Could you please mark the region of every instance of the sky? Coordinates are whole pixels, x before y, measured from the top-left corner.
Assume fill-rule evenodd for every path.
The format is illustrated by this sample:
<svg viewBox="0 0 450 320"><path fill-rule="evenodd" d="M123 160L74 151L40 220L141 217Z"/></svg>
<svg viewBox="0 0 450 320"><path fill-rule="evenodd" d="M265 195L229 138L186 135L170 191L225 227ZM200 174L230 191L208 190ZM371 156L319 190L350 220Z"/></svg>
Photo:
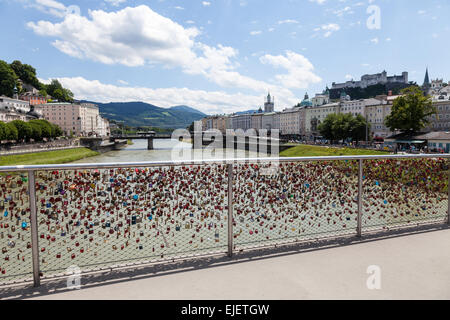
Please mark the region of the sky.
<svg viewBox="0 0 450 320"><path fill-rule="evenodd" d="M409 71L409 80L422 84L427 66L432 79L450 80L449 36L450 30L450 0L197 0L66 0L0 0L0 59L9 62L19 60L35 67L42 82L57 79L74 93L75 98L101 102L143 101L162 107L188 105L209 114L221 114L260 108L268 92L275 97L275 110L279 111L293 106L302 100L306 92L312 97L334 82L344 82L351 79L359 80L362 75L387 71L388 75L399 75L404 71Z"/></svg>

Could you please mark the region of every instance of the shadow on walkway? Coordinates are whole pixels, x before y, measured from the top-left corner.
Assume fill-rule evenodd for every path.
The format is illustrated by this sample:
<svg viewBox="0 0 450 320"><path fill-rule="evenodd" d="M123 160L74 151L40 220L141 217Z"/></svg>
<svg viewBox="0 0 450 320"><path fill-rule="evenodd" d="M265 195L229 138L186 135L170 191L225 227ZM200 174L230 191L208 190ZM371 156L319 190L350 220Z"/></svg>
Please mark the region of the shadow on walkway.
<svg viewBox="0 0 450 320"><path fill-rule="evenodd" d="M353 245L376 241L389 239L417 234L450 229L450 225L440 224L438 225L431 225L419 226L390 231L386 231L363 235L361 238L350 236L327 240L321 240L289 244L280 246L255 249L250 249L235 253L232 258L223 255L219 255L215 257L197 258L190 258L177 262L166 262L145 266L137 266L121 270L106 270L95 273L82 275L81 281L82 289L97 287L135 280L146 279L167 275L180 273L227 265L243 263L250 261L255 261L308 252ZM73 289L67 289L67 279L62 279L46 280L42 282L40 287L35 287L31 284L19 284L12 286L0 288L0 299L18 299L35 298L72 291Z"/></svg>

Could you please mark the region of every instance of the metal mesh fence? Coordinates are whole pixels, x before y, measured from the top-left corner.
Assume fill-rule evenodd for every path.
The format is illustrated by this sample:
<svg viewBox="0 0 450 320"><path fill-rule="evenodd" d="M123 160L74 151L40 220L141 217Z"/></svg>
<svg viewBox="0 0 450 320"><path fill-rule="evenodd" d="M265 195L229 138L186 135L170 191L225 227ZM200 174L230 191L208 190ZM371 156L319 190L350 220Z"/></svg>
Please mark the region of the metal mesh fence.
<svg viewBox="0 0 450 320"><path fill-rule="evenodd" d="M362 182L361 233L427 223L443 222L448 219L448 194L449 158L401 158L379 159L374 157L363 161L363 172L359 177L359 160L322 160L266 162L257 161L236 163L230 166L233 176L228 177L228 165L216 163L156 165L142 168L74 169L35 171L35 187L37 210L37 242L39 270L43 277L65 274L73 265L85 271L217 253L230 253L228 210L228 188L231 184L233 250L307 240L357 234L358 228L359 178ZM31 212L27 173L2 173L0 180L0 283L33 279L32 251Z"/></svg>
<svg viewBox="0 0 450 320"><path fill-rule="evenodd" d="M17 280L32 279L32 255L30 223L30 211L28 189L28 177L26 173L4 173L0 175L0 246L1 250L0 257L0 282L12 282Z"/></svg>
<svg viewBox="0 0 450 320"><path fill-rule="evenodd" d="M39 187L37 194L39 227L40 269L44 276L64 272L68 267L75 265L84 271L104 267L120 266L138 262L142 263L202 253L225 252L227 247L226 230L226 187L227 179L225 167L220 165L214 166L203 166L170 167L135 169L64 171L38 172L36 180Z"/></svg>
<svg viewBox="0 0 450 320"><path fill-rule="evenodd" d="M364 162L363 187L363 203L362 226L364 231L372 231L382 229L386 230L395 227L415 225L430 222L445 221L447 217L448 203L448 159L402 159L368 160Z"/></svg>
<svg viewBox="0 0 450 320"><path fill-rule="evenodd" d="M248 164L240 165L235 168L234 211L235 224L234 229L234 244L237 249L253 246L272 244L282 241L291 241L311 239L356 233L358 179L357 174L353 169L357 161L315 161L311 162L281 163L270 171L270 164Z"/></svg>

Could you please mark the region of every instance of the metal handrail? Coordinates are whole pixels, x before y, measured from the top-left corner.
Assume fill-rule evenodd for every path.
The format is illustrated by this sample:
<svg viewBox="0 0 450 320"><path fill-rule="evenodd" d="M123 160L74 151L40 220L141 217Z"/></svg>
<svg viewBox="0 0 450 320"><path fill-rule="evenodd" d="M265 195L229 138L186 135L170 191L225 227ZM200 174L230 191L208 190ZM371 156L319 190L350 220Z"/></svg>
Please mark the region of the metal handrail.
<svg viewBox="0 0 450 320"><path fill-rule="evenodd" d="M257 162L261 163L268 162L296 162L319 161L357 160L371 160L394 159L415 159L450 158L450 154L420 154L416 155L369 155L347 156L334 156L312 157L276 157L254 158L241 158L219 159L180 160L174 161L160 161L138 162L101 163L71 164L30 165L8 166L0 166L0 172L19 172L45 170L61 170L94 169L132 168L147 167L181 166L196 165L205 165L217 163L229 164L250 163Z"/></svg>

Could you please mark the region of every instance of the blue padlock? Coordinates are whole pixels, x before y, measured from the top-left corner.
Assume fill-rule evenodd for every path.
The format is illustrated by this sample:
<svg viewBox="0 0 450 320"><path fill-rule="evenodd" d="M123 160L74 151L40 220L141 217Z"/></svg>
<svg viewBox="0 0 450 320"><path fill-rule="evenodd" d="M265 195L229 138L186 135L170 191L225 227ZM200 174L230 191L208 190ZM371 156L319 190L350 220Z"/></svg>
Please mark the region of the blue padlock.
<svg viewBox="0 0 450 320"><path fill-rule="evenodd" d="M7 209L4 213L4 217L7 217L8 216L8 212Z"/></svg>
<svg viewBox="0 0 450 320"><path fill-rule="evenodd" d="M22 228L25 229L27 228L27 223L26 222L22 222Z"/></svg>

